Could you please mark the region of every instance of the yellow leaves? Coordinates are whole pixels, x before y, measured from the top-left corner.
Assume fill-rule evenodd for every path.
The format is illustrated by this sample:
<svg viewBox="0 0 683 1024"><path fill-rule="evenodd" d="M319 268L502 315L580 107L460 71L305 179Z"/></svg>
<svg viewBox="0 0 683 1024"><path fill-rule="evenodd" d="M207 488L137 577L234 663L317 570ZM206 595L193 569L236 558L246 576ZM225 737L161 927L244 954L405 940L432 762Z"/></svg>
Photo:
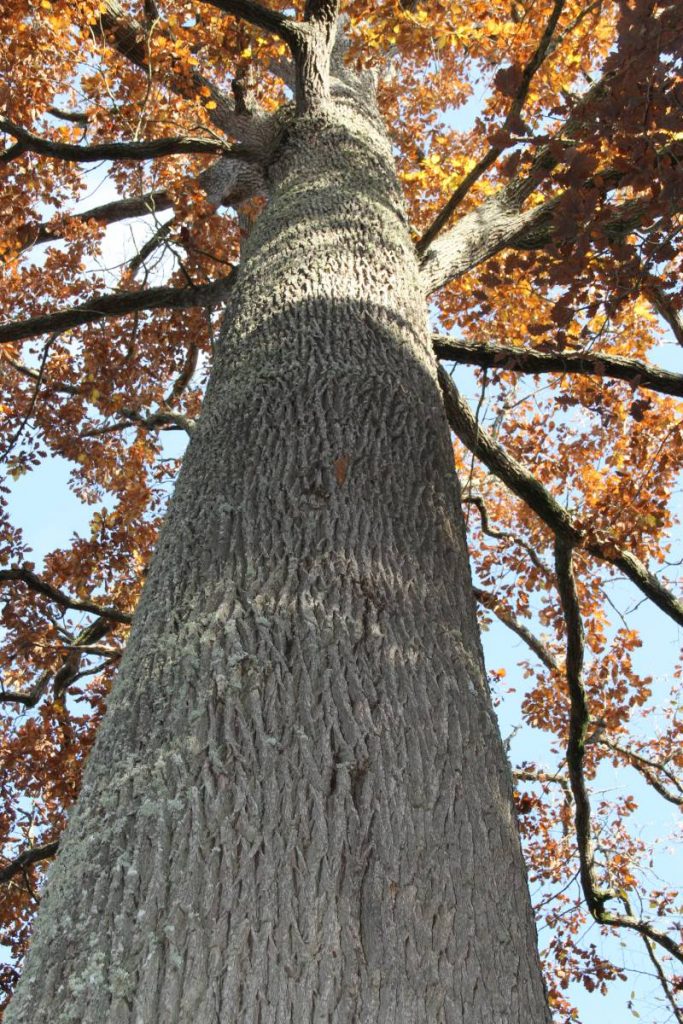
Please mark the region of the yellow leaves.
<svg viewBox="0 0 683 1024"><path fill-rule="evenodd" d="M248 59L252 57L253 52L251 46L248 46L241 51L240 56L243 59Z"/></svg>
<svg viewBox="0 0 683 1024"><path fill-rule="evenodd" d="M216 101L212 100L209 100L205 105L206 110L211 110L216 109L217 105Z"/></svg>

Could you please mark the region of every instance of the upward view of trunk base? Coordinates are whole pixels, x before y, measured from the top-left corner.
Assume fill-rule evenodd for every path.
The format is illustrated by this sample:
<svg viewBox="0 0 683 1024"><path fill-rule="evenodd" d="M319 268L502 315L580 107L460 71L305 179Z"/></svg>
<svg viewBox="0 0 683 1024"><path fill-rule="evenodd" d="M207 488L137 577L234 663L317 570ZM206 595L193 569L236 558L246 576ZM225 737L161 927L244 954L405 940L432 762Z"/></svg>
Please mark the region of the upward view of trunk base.
<svg viewBox="0 0 683 1024"><path fill-rule="evenodd" d="M509 774L485 680L450 442L431 353L425 304L388 140L373 108L351 90L321 112L291 119L270 169L270 201L250 236L228 307L201 418L191 442L133 627L132 635L57 863L51 873L26 970L7 1017L9 1024L505 1024L545 1024L549 1019L535 948L535 933L512 807Z"/></svg>

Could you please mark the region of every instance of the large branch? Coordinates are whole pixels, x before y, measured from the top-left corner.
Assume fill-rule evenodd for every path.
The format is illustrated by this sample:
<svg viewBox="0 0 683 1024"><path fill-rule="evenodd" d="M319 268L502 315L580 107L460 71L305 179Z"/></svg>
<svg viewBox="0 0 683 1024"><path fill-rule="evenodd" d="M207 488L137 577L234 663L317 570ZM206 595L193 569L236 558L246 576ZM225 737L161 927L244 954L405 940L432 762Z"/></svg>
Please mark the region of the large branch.
<svg viewBox="0 0 683 1024"><path fill-rule="evenodd" d="M600 541L577 525L569 514L540 482L512 456L478 423L447 372L440 366L438 370L448 421L452 429L475 456L479 458L511 490L526 503L557 536L570 544L579 546L598 559L605 561L622 571L653 603L678 623L683 625L683 602L672 594L660 581L635 555L620 548L618 542L611 539Z"/></svg>
<svg viewBox="0 0 683 1024"><path fill-rule="evenodd" d="M41 578L25 567L18 567L6 570L0 570L0 584L4 582L18 581L24 583L29 589L46 597L51 601L67 609L89 612L111 620L128 624L133 620L131 616L110 606L103 606L96 602L79 600L73 598Z"/></svg>
<svg viewBox="0 0 683 1024"><path fill-rule="evenodd" d="M24 150L64 161L86 163L107 160L145 160L180 154L216 154L245 161L257 161L259 157L243 145L231 145L215 140L176 137L128 142L111 142L88 145L61 143L38 136L19 125L0 116L0 129L11 135L21 143Z"/></svg>
<svg viewBox="0 0 683 1024"><path fill-rule="evenodd" d="M567 0L555 0L552 10L539 44L521 73L520 81L504 122L500 130L503 135L507 135L518 121L529 91L533 77L541 66L547 54L560 16ZM460 183L457 188L420 239L417 245L418 252L423 253L449 221L457 208L475 183L495 162L505 149L505 144L497 144L491 146Z"/></svg>
<svg viewBox="0 0 683 1024"><path fill-rule="evenodd" d="M504 192L493 196L481 203L479 207L461 217L450 230L436 238L423 254L421 261L421 279L427 297L449 282L461 276L508 247L515 247L516 243L525 248L524 238L549 219L556 202L551 200L525 211L509 206Z"/></svg>
<svg viewBox="0 0 683 1024"><path fill-rule="evenodd" d="M520 209L522 202L536 189L539 172L510 183L485 200L474 210L464 215L446 232L437 237L421 255L421 274L426 295L468 272L506 248L529 250L544 248L552 243L557 236L554 215L571 190L565 190L526 210ZM646 219L651 208L650 202L641 198L633 198L603 209L599 226L606 238L623 238ZM623 171L608 167L597 171L585 184L598 189L604 194L621 186L625 176ZM677 165L683 158L683 143L676 141L658 152L658 160L666 159ZM683 194L671 199L668 212L671 216L683 210ZM574 230L577 235L586 225L577 222ZM549 155L547 164L557 163L557 159ZM566 232L562 237L563 242L569 241ZM539 163L543 168L543 161L539 154Z"/></svg>
<svg viewBox="0 0 683 1024"><path fill-rule="evenodd" d="M165 286L132 292L123 291L103 294L73 308L24 320L0 324L0 343L16 342L45 334L69 329L107 317L118 317L129 313L160 308L187 308L216 305L224 300L236 276L234 272L208 284L184 288L178 288Z"/></svg>
<svg viewBox="0 0 683 1024"><path fill-rule="evenodd" d="M642 387L683 398L683 375L650 366L640 360L628 359L599 352L547 352L536 349L472 342L435 334L432 338L437 357L444 360L487 368L535 374L552 373L575 373L592 376L617 378L628 382L634 387Z"/></svg>
<svg viewBox="0 0 683 1024"><path fill-rule="evenodd" d="M295 50L301 37L302 26L289 17L252 0L204 0L204 2L226 13L256 26L281 38Z"/></svg>

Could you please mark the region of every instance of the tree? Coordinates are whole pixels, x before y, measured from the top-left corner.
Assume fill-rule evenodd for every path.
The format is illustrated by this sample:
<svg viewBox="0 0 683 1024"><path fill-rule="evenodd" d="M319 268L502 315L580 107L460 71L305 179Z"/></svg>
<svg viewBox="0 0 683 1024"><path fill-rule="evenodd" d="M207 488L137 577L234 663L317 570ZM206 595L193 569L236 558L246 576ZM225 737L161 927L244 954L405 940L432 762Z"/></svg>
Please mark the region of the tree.
<svg viewBox="0 0 683 1024"><path fill-rule="evenodd" d="M683 344L678 281L682 194L681 5L656 1L345 5L342 32L333 0L310 0L299 14L245 0L131 4L13 0L3 13L3 280L4 460L15 482L52 454L72 463L74 488L94 506L90 532L34 564L5 502L2 515L3 663L2 921L15 958L2 983L13 990L46 864L60 846L9 1021L372 1020L549 1021L514 815L508 766L492 710L474 615L497 616L533 651L523 716L551 736L558 762L551 770L527 760L515 767L515 795L531 877L544 891L536 916L558 930L543 953L550 1000L558 1020L577 1019L563 991L572 978L601 991L622 969L579 935L585 918L644 945L668 1010L679 1020L674 889L646 878L648 847L627 831L633 796L595 802L593 791L608 762L630 768L671 805L682 801L675 692L648 738L636 729L653 687L633 664L640 637L628 620L612 628L606 610L615 574L680 625L683 606L667 573L682 434L678 408L683 378L648 361L663 324ZM134 217L153 223L150 236L114 275L97 263L106 227ZM98 161L107 161L117 197L74 211ZM473 128L455 128L446 117L485 79L492 89ZM481 396L473 413L443 363L480 366ZM177 466L162 438L168 429L192 435L164 527L157 536ZM473 588L467 562L466 526L478 581Z"/></svg>

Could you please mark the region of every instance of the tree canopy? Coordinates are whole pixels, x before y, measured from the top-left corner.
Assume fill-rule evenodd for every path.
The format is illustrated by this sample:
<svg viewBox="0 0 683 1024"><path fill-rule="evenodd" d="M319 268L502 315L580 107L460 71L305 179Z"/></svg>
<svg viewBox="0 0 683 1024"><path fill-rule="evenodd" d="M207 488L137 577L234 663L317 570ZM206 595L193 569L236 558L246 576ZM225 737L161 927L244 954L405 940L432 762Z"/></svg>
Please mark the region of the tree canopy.
<svg viewBox="0 0 683 1024"><path fill-rule="evenodd" d="M680 232L683 228L683 9L678 0L395 0L342 3L348 62L373 74L394 149L433 317L434 345L462 488L482 626L499 619L516 641L507 662L522 656L524 729L542 732L549 757L526 756L511 766L552 1005L558 1021L578 1020L568 990L572 981L601 992L624 974L623 963L596 950L587 922L643 947L660 988L662 1016L682 1020L680 894L659 876L652 840L640 836L634 782L649 788L666 811L683 803L679 665L664 686L643 672L638 648L657 641L634 626L633 607L645 600L676 625L683 625L677 499L683 450L683 375L662 366L667 344L683 345ZM240 244L268 198L263 155L278 143L270 114L292 102L290 51L307 43L300 11L242 0L5 0L0 51L0 261L0 445L5 478L0 486L1 670L0 929L10 960L0 966L0 988L9 997L27 945L44 870L55 850L111 685L179 462L168 432L191 433L200 410L223 300L239 270ZM70 465L70 488L90 512L90 529L37 561L11 513L8 497L25 476L57 456ZM110 228L124 221L141 225L133 252L112 251ZM505 700L504 669L490 672L497 700ZM95 187L105 171L109 193L103 202ZM604 789L616 766L620 787Z"/></svg>

